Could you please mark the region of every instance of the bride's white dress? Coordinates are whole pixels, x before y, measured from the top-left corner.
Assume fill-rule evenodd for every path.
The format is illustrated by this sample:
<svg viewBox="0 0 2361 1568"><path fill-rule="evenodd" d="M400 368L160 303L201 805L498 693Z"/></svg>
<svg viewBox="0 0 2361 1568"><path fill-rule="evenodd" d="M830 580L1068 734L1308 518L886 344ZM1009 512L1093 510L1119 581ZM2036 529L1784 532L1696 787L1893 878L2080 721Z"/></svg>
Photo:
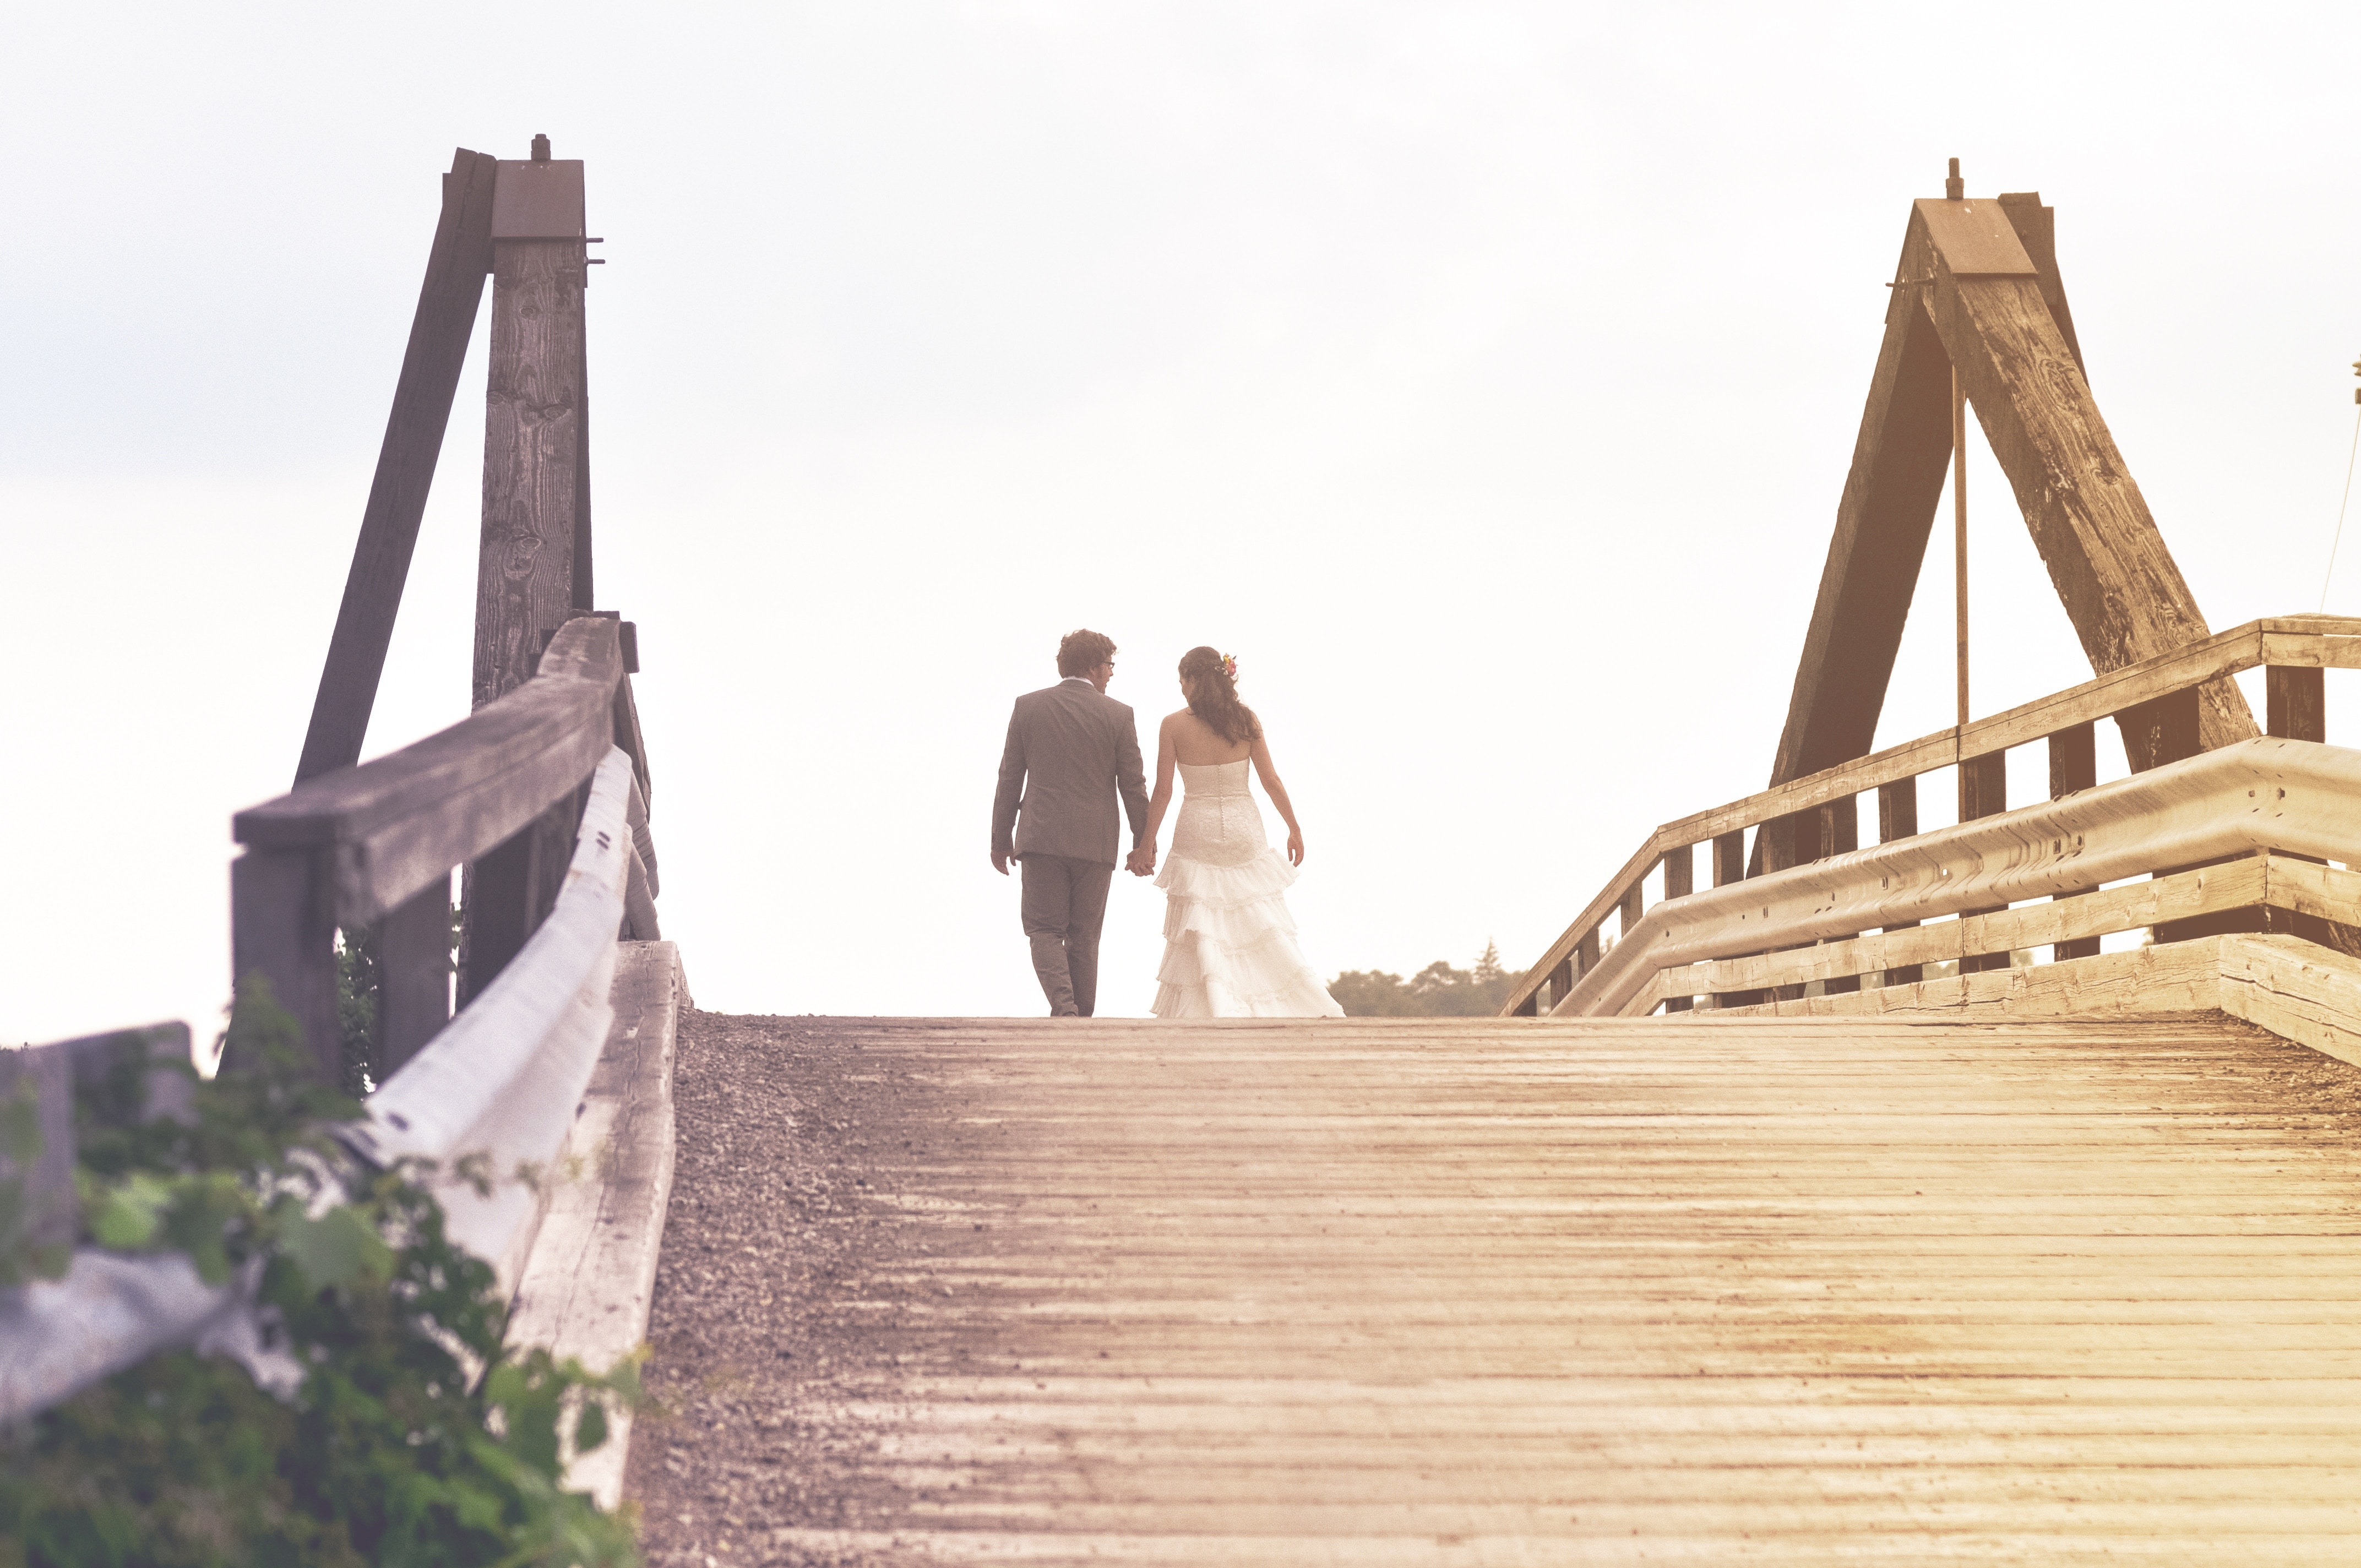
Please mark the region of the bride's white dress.
<svg viewBox="0 0 2361 1568"><path fill-rule="evenodd" d="M1344 1016L1299 948L1283 894L1298 873L1267 839L1260 811L1248 792L1249 759L1210 765L1177 764L1183 790L1169 855L1156 883L1168 893L1167 939L1152 1014L1165 1018L1220 1016Z"/></svg>

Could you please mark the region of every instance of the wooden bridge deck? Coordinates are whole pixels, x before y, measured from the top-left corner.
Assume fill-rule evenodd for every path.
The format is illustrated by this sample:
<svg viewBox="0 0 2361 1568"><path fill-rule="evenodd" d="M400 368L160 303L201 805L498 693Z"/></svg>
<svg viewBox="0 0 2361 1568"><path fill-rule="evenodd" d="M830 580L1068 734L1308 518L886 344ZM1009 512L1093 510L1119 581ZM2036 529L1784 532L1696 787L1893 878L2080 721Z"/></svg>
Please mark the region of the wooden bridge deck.
<svg viewBox="0 0 2361 1568"><path fill-rule="evenodd" d="M1862 1021L1352 1021L1280 1025L731 1018L688 1014L680 1048L680 1163L654 1312L653 1379L675 1415L641 1430L630 1467L653 1563L1126 1562L1210 1564L2032 1562L2361 1562L2361 1154L2353 1069L2225 1022L1942 1025Z"/></svg>

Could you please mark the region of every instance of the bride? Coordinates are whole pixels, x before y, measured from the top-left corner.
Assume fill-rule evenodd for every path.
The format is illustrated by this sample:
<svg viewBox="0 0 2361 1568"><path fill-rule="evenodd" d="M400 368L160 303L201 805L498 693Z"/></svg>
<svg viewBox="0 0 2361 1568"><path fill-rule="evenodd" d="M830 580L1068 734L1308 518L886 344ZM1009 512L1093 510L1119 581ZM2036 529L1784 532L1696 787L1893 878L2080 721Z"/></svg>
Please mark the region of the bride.
<svg viewBox="0 0 2361 1568"><path fill-rule="evenodd" d="M1168 893L1167 943L1152 1012L1158 1017L1344 1015L1300 950L1283 896L1304 856L1302 835L1256 715L1236 697L1235 659L1199 646L1180 660L1180 683L1188 707L1165 718L1160 727L1157 779L1144 833L1126 864L1137 875L1154 870L1158 833L1172 797L1176 764L1186 785L1169 860L1157 882ZM1286 858L1269 846L1246 780L1249 762L1289 829Z"/></svg>

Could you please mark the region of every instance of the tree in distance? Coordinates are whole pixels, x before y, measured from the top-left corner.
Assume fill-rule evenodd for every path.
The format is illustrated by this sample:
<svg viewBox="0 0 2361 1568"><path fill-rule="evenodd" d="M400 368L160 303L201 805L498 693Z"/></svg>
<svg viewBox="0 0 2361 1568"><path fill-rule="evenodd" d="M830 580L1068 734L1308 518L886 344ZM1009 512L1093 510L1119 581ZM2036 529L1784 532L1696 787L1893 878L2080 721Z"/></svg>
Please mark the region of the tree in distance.
<svg viewBox="0 0 2361 1568"><path fill-rule="evenodd" d="M1498 1013L1520 975L1502 968L1495 943L1488 943L1471 971L1456 969L1439 959L1406 981L1400 975L1378 970L1341 972L1329 983L1329 992L1348 1016L1488 1016Z"/></svg>

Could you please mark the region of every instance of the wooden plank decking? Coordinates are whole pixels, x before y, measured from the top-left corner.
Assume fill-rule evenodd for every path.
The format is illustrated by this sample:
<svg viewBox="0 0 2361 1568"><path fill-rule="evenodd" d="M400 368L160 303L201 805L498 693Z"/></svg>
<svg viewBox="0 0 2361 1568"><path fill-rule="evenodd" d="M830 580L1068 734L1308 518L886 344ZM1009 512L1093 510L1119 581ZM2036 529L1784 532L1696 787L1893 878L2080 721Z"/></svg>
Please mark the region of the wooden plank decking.
<svg viewBox="0 0 2361 1568"><path fill-rule="evenodd" d="M2040 1562L2361 1563L2361 1168L2355 1069L2226 1022L1949 1025L1859 1021L1352 1021L1280 1025L724 1018L691 1014L682 1027L678 1175L654 1308L653 1381L675 1409L636 1442L628 1492L643 1499L651 1563L1117 1562L1223 1564Z"/></svg>

